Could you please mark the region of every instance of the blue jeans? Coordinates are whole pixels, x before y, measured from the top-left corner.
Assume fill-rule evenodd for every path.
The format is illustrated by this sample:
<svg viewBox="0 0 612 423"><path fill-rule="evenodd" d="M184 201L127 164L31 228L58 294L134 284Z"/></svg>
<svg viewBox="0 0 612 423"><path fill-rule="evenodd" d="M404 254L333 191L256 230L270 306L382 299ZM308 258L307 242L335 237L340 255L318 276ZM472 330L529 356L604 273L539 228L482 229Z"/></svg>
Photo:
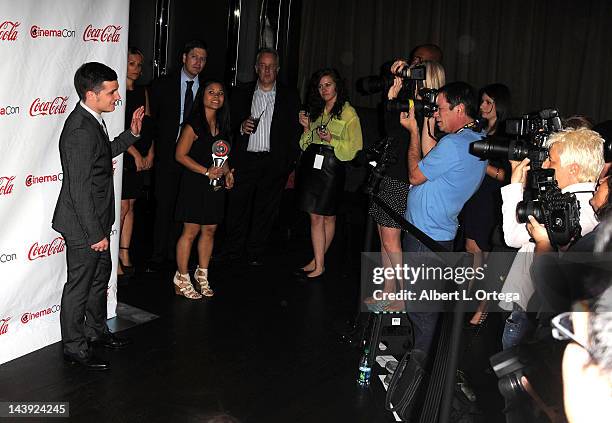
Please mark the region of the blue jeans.
<svg viewBox="0 0 612 423"><path fill-rule="evenodd" d="M407 314L413 325L415 341L414 348L423 351L428 354L432 344L439 316L439 312L412 312L408 311ZM407 253L423 253L432 251L417 239L408 233L404 232L404 238L402 242L403 251ZM448 241L436 241L451 252L453 248L453 240ZM410 310L410 304L407 304L406 310ZM410 256L408 256L407 261L410 265Z"/></svg>
<svg viewBox="0 0 612 423"><path fill-rule="evenodd" d="M532 330L532 324L528 318L527 313L521 310L520 307L515 304L514 309L506 320L502 337L502 345L504 350L519 345L524 337Z"/></svg>

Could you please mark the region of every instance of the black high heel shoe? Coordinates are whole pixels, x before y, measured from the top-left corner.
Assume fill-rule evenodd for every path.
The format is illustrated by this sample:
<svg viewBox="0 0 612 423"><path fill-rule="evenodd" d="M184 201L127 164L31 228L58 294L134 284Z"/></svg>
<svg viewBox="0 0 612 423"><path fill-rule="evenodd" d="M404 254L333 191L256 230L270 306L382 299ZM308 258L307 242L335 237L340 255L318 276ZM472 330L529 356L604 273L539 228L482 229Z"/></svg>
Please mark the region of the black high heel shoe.
<svg viewBox="0 0 612 423"><path fill-rule="evenodd" d="M119 264L121 265L121 269L122 268L125 275L132 275L135 271L134 267L125 265L122 260L120 255L118 255ZM120 250L129 250L129 247L119 247Z"/></svg>

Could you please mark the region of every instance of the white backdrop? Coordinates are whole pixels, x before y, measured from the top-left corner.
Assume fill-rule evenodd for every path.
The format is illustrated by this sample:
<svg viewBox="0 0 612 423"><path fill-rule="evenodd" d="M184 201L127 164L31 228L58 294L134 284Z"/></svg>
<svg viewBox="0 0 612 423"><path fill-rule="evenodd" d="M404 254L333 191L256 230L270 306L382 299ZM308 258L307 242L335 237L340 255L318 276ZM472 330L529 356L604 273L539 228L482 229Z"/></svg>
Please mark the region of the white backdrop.
<svg viewBox="0 0 612 423"><path fill-rule="evenodd" d="M129 13L129 0L63 0L51 2L36 0L4 1L0 10L0 329L0 364L60 340L59 312L62 289L66 279L65 246L62 237L50 227L62 177L58 143L63 123L79 100L73 85L73 74L82 63L93 61L105 63L117 72L122 98L125 94L126 65ZM108 290L108 317L114 317L116 308L116 263L119 238L119 224L116 218L111 235L112 275ZM120 101L115 111L104 115L111 139L124 129L124 103ZM116 206L116 216L119 216L121 185L122 157L113 159Z"/></svg>

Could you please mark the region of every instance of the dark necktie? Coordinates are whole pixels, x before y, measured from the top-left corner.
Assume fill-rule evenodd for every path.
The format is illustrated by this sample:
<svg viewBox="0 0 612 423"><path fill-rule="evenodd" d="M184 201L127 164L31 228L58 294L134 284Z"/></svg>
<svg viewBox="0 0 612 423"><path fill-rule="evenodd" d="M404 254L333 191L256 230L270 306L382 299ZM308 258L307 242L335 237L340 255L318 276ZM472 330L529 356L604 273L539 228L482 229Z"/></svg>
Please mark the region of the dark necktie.
<svg viewBox="0 0 612 423"><path fill-rule="evenodd" d="M189 116L191 112L193 104L193 94L192 87L194 83L194 81L186 81L187 85L187 89L185 93L184 103L183 122L185 122Z"/></svg>
<svg viewBox="0 0 612 423"><path fill-rule="evenodd" d="M107 138L109 138L109 134L108 133L107 128L103 119L102 120L102 126L103 130L106 135Z"/></svg>

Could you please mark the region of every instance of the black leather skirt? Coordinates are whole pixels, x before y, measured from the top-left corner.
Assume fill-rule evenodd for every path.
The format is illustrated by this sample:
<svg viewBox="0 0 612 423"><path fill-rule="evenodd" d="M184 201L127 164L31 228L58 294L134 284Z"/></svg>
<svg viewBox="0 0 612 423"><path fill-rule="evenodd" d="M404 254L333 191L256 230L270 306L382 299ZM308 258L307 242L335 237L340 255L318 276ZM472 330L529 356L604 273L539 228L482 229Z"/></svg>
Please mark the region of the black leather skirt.
<svg viewBox="0 0 612 423"><path fill-rule="evenodd" d="M311 144L302 154L299 164L296 181L296 187L298 191L298 208L309 213L332 216L336 214L339 201L342 197L345 181L345 163L337 159L331 146L319 144ZM319 158L320 166L315 166L316 156L322 156L322 162Z"/></svg>

